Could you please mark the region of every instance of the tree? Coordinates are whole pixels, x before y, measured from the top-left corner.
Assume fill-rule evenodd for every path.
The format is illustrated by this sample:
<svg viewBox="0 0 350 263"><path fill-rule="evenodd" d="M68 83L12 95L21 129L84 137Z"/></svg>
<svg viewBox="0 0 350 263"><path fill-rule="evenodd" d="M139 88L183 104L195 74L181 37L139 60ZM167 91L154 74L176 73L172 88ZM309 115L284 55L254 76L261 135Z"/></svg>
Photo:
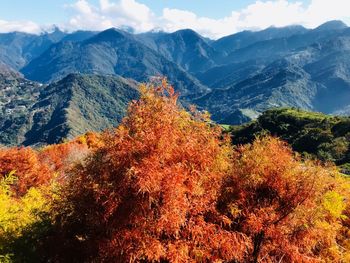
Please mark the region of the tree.
<svg viewBox="0 0 350 263"><path fill-rule="evenodd" d="M15 184L11 185L18 195L24 195L29 188L49 183L53 176L53 174L50 170L48 166L40 160L36 151L30 148L20 147L22 148L0 148L0 178L4 177L11 173L16 175L18 179Z"/></svg>
<svg viewBox="0 0 350 263"><path fill-rule="evenodd" d="M99 135L95 133L90 132L65 143L49 145L40 150L38 154L40 161L49 166L50 170L62 176L71 168L78 162L83 160L91 151L99 147L100 143L98 139Z"/></svg>
<svg viewBox="0 0 350 263"><path fill-rule="evenodd" d="M115 131L105 133L103 137L103 146L87 159L85 163L76 167L72 173L63 193L62 200L57 209L63 212L57 218L61 228L59 232L64 233L65 244L70 243L72 249L82 248L78 253L88 258L97 257L99 261L113 262L156 261L185 262L208 262L238 260L243 259L245 252L250 245L244 235L223 229L220 225L221 219L216 216L215 206L222 179L230 167L229 158L232 152L228 140L222 138L221 129L210 124L207 115L198 113L190 114L177 105L177 95L165 80L159 85L141 85L141 99L130 104L127 116Z"/></svg>
<svg viewBox="0 0 350 263"><path fill-rule="evenodd" d="M244 262L315 262L327 258L333 261L340 258L340 252L336 240L337 231L340 227L339 220L344 209L343 198L337 189L336 172L333 168L326 168L309 161L303 162L294 156L290 148L283 142L276 138L270 137L257 138L255 142L238 148L233 158L233 169L225 180L218 203L218 210L227 217L230 223L226 228L234 232L240 232L250 238L253 245Z"/></svg>

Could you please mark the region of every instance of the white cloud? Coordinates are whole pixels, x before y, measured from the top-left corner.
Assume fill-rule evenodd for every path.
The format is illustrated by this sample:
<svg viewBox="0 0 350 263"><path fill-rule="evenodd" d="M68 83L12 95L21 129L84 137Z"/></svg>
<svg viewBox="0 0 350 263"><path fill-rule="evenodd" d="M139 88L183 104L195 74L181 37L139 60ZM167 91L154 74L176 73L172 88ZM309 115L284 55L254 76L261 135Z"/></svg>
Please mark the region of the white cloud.
<svg viewBox="0 0 350 263"><path fill-rule="evenodd" d="M262 29L271 26L275 26L279 27L294 24L299 24L309 27L315 27L324 22L334 19L344 19L347 21L350 17L348 13L348 0L312 0L308 6L303 5L302 1L280 0L259 0L241 10L233 10L229 16L218 19L197 16L195 13L185 10L165 8L159 18L155 16L149 7L134 0L100 0L99 6L94 7L87 3L87 0L79 0L74 6L77 13L67 26L76 29L80 28L89 29L102 29L113 26L118 27L126 26L134 28L136 32L143 32L155 28L170 32L185 28L190 28L207 37L216 38L247 29Z"/></svg>
<svg viewBox="0 0 350 263"><path fill-rule="evenodd" d="M220 37L240 31L248 29L263 29L272 26L280 27L294 24L298 24L313 28L327 21L335 19L342 19L349 22L350 15L348 8L349 4L348 0L312 0L308 6L304 6L301 1L275 0L263 1L259 0L254 3L239 11L232 11L231 15L220 19L212 19L205 17L199 17L195 14L191 12L182 10L164 8L162 17L163 23L163 28L168 31L172 31L183 28L193 28L203 35L214 38Z"/></svg>
<svg viewBox="0 0 350 263"><path fill-rule="evenodd" d="M303 12L302 3L300 2L291 3L285 0L280 0L276 1L267 1L265 2L259 1L249 6L240 12L240 18L238 22L240 27L244 28L255 27L264 28L268 27L272 25L277 26L284 26L296 23L302 23L301 17Z"/></svg>
<svg viewBox="0 0 350 263"><path fill-rule="evenodd" d="M36 34L40 33L42 30L41 26L31 21L10 21L0 20L0 33L4 33L16 31L31 33Z"/></svg>
<svg viewBox="0 0 350 263"><path fill-rule="evenodd" d="M84 15L89 15L93 14L93 9L86 0L79 0L74 4L71 6L74 8L80 13Z"/></svg>
<svg viewBox="0 0 350 263"><path fill-rule="evenodd" d="M108 0L99 0L99 6L94 6L85 0L79 0L74 4L67 6L75 11L75 14L65 26L63 27L68 30L86 29L95 30L100 30L112 27L125 27L123 26L134 28L138 32L149 31L155 27L154 23L155 18L151 10L145 5L141 4L134 0L120 0L116 2L112 2Z"/></svg>
<svg viewBox="0 0 350 263"><path fill-rule="evenodd" d="M73 4L65 6L70 10L72 15L68 21L60 27L66 30L71 31L80 29L91 30L103 30L112 27L127 27L132 28L137 32L144 32L155 28L169 32L185 28L190 28L207 37L216 38L231 34L240 31L248 29L263 29L271 26L275 26L279 27L294 24L299 24L312 28L330 20L339 19L350 23L350 13L348 12L349 0L312 0L308 5L304 5L301 0L257 0L253 3L240 10L233 10L230 15L219 19L215 19L208 17L199 16L192 12L185 10L165 8L160 16L156 16L149 7L135 0L100 0L97 5L91 4L91 0L78 0ZM5 32L17 30L34 33L40 32L40 26L31 21L19 22L0 21L0 28L1 32Z"/></svg>
<svg viewBox="0 0 350 263"><path fill-rule="evenodd" d="M166 8L163 10L163 14L160 19L161 23L161 28L165 31L172 32L181 29L186 28L190 28L196 31L205 36L212 37L216 37L230 34L233 32L237 31L235 27L238 21L239 17L238 13L233 12L232 16L221 19L213 19L205 17L197 17L194 13L187 11L175 9L170 9Z"/></svg>
<svg viewBox="0 0 350 263"><path fill-rule="evenodd" d="M350 16L349 9L350 5L348 0L312 0L311 4L307 8L304 13L304 17L305 25L310 27L314 27L326 21L338 19L344 20L346 22L350 22Z"/></svg>

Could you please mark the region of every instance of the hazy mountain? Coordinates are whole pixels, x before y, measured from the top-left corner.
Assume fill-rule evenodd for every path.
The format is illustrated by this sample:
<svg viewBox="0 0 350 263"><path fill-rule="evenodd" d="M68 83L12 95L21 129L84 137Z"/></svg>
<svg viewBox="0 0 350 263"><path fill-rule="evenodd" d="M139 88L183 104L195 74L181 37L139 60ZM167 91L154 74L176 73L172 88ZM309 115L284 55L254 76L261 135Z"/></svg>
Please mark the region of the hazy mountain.
<svg viewBox="0 0 350 263"><path fill-rule="evenodd" d="M3 81L1 109L3 113L1 117L2 134L11 134L11 129L16 130L14 137L3 139L0 143L14 143L35 144L43 142L55 142L62 138L75 135L88 129L96 130L118 123L112 121L101 105L108 104L109 111L113 113L112 107L116 108L115 116L120 116L131 96L128 92L129 88L110 89L110 85L124 85L126 80L111 75L124 77L139 82L147 81L154 76L167 76L169 80L181 94L183 102L198 104L200 108L209 110L216 121L229 124L247 122L269 108L284 106L289 106L328 113L350 114L350 30L342 21L330 21L314 29L307 29L301 26L292 26L280 28L273 27L260 31L245 31L213 41L203 37L192 30L187 29L169 33L155 31L139 34L111 28L102 32L82 31L65 33L58 30L40 35L33 35L15 32L0 35L0 70ZM83 76L70 73L98 74L100 76ZM48 87L35 82L52 83ZM89 118L88 110L94 113Z"/></svg>
<svg viewBox="0 0 350 263"><path fill-rule="evenodd" d="M332 20L334 21L329 21L321 25L314 30L317 31L321 31L338 30L342 30L348 28L348 26L343 22L339 20Z"/></svg>
<svg viewBox="0 0 350 263"><path fill-rule="evenodd" d="M277 59L282 58L291 53L297 51L315 43L323 42L336 37L341 34L343 30L337 31L339 30L311 30L306 33L298 35L294 35L288 38L278 38L264 41L260 41L253 44L244 48L236 50L232 52L225 57L222 62L224 64L235 62L235 63L258 59L265 62L271 62Z"/></svg>
<svg viewBox="0 0 350 263"><path fill-rule="evenodd" d="M83 41L94 36L94 35L98 34L98 32L92 31L88 31L78 30L80 31L76 31L69 34L66 34L64 38L61 39L61 41L67 41L76 42Z"/></svg>
<svg viewBox="0 0 350 263"><path fill-rule="evenodd" d="M6 33L0 34L0 61L8 65L17 70L21 69L25 65L30 61L40 55L48 48L54 43L58 42L67 35L58 29L55 29L52 33L45 33L40 35L36 35L18 32Z"/></svg>
<svg viewBox="0 0 350 263"><path fill-rule="evenodd" d="M218 52L215 49L209 45L207 40L194 31L189 29L183 29L170 34L162 33L144 34L137 36L141 40L145 40L147 45L155 50L171 61L181 66L185 70L193 73L206 70L216 65L216 60L222 55Z"/></svg>
<svg viewBox="0 0 350 263"><path fill-rule="evenodd" d="M235 47L236 50L221 59L221 64L202 72L196 73L196 77L204 84L213 89L219 89L232 87L239 82L249 78L260 73L262 69L277 60L282 59L300 51L311 45L315 45L332 40L340 36L349 36L349 28L345 27L343 23L338 21L330 21L313 30L308 30L298 26L282 28L272 28L258 32L245 31L231 36L226 37L212 44L218 48L217 43L228 41L231 39L238 41L236 44L232 42L230 47ZM248 46L236 49L239 39L245 35L250 36L250 41ZM268 37L278 37L267 40ZM275 31L276 35L270 35ZM265 32L272 32L269 34Z"/></svg>
<svg viewBox="0 0 350 263"><path fill-rule="evenodd" d="M260 70L264 68L265 64L267 64L262 61L256 60L251 60L247 61L227 64L214 67L206 71L197 73L196 76L202 83L208 86L213 89L226 88L233 84L245 79L253 75L257 74Z"/></svg>
<svg viewBox="0 0 350 263"><path fill-rule="evenodd" d="M271 27L261 31L245 31L241 32L221 38L212 43L212 45L216 50L227 53L227 55L235 51L240 50L247 52L244 48L251 46L253 49L260 48L267 48L273 45L277 46L282 45L278 50L286 48L296 48L308 45L315 41L319 40L325 37L334 35L347 28L347 25L340 21L329 21L312 30L297 25L278 28L274 27ZM234 54L238 54L241 52L236 52L230 56L234 58Z"/></svg>
<svg viewBox="0 0 350 263"><path fill-rule="evenodd" d="M98 131L116 126L121 120L124 115L127 105L131 100L138 98L137 84L133 81L116 76L105 76L70 74L65 78L48 86L39 87L36 83L25 80L14 80L11 89L0 90L5 93L8 103L1 108L4 114L0 115L0 144L15 145L19 144L32 145L50 143L56 143L65 138L70 138L89 131Z"/></svg>
<svg viewBox="0 0 350 263"><path fill-rule="evenodd" d="M307 29L301 26L290 26L286 27L279 28L271 27L264 30L255 32L253 31L245 31L241 32L221 38L212 43L212 46L216 49L224 52L228 54L236 50L244 48L258 42L274 39L281 38L287 38L293 35L302 34L308 31Z"/></svg>
<svg viewBox="0 0 350 263"><path fill-rule="evenodd" d="M31 61L22 71L27 78L44 82L48 82L59 79L70 73L78 72L82 73L105 74L115 74L134 79L138 81L146 81L152 76L165 75L173 83L183 96L194 97L207 92L208 88L204 86L197 80L173 62L169 61L163 56L152 49L141 43L131 34L115 29L109 29L98 34L82 42L61 42L52 46L38 58Z"/></svg>
<svg viewBox="0 0 350 263"><path fill-rule="evenodd" d="M202 106L210 110L213 114L214 119L220 122L233 124L243 122L255 117L261 112L269 108L278 107L291 106L303 109L319 111L326 113L336 113L347 112L350 99L350 66L349 62L350 54L350 37L344 35L319 42L294 52L282 59L276 60L257 72L256 74L243 80L239 79L234 80L230 85L216 89L196 102Z"/></svg>

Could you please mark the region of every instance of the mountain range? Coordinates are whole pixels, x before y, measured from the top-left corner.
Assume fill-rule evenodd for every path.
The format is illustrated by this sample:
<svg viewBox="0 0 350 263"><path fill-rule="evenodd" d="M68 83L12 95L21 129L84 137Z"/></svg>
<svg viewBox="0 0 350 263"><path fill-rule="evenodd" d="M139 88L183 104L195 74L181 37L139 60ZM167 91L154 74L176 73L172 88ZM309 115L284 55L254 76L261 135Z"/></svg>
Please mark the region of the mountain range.
<svg viewBox="0 0 350 263"><path fill-rule="evenodd" d="M267 109L277 107L293 107L330 114L341 114L346 115L350 113L350 29L342 21L330 21L314 29L307 29L298 25L279 28L271 27L261 31L244 31L216 40L207 39L189 28L171 33L157 32L134 34L113 28L101 32L79 31L71 33L63 32L56 28L53 32L37 35L15 32L0 35L0 144L11 145L23 144L28 145L59 142L63 138L75 136L88 130L99 130L116 125L122 117L128 102L138 96L137 83L147 81L154 76L165 76L180 94L181 101L185 104L196 104L198 108L208 110L212 115L213 120L225 124L240 124L255 118Z"/></svg>

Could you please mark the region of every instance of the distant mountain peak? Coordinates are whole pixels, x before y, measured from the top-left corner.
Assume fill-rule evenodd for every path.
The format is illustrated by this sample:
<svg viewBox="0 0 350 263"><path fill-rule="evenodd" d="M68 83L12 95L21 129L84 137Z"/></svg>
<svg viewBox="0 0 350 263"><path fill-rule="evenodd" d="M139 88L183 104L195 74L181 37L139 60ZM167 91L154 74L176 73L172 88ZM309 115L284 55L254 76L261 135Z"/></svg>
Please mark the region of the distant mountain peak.
<svg viewBox="0 0 350 263"><path fill-rule="evenodd" d="M185 29L181 29L174 32L171 34L193 34L198 35L198 33L191 29L187 28Z"/></svg>
<svg viewBox="0 0 350 263"><path fill-rule="evenodd" d="M106 34L117 34L124 35L129 34L129 33L123 30L113 27L108 29L107 29L99 33L99 35Z"/></svg>
<svg viewBox="0 0 350 263"><path fill-rule="evenodd" d="M331 20L333 21L329 21L325 23L324 23L316 28L314 29L318 31L327 30L339 30L344 29L348 27L343 21L339 20Z"/></svg>
<svg viewBox="0 0 350 263"><path fill-rule="evenodd" d="M215 41L214 40L210 38L202 36L202 35L195 31L191 29L182 29L169 34L170 36L174 36L178 38L182 38L185 42L200 43L201 43L201 45L205 43L207 45L211 46L211 43Z"/></svg>
<svg viewBox="0 0 350 263"><path fill-rule="evenodd" d="M261 30L261 32L268 31L285 30L289 30L287 29L292 30L290 29L295 30L306 30L306 28L301 25L290 25L286 26L281 26L283 27L275 26L271 26L263 30Z"/></svg>
<svg viewBox="0 0 350 263"><path fill-rule="evenodd" d="M115 28L110 28L108 29L103 31L97 34L90 39L91 40L96 41L114 41L119 39L123 39L132 35L129 33L119 29Z"/></svg>
<svg viewBox="0 0 350 263"><path fill-rule="evenodd" d="M54 24L51 28L46 31L44 32L46 33L50 33L48 34L52 33L63 32L59 27L59 26Z"/></svg>
<svg viewBox="0 0 350 263"><path fill-rule="evenodd" d="M263 30L255 31L243 31L236 33L232 35L226 36L217 40L213 43L213 47L219 50L223 50L224 52L228 54L236 50L244 48L258 42L274 39L288 38L294 35L306 33L309 30L299 25L290 25L292 26L280 27L276 27L272 26L267 28Z"/></svg>
<svg viewBox="0 0 350 263"><path fill-rule="evenodd" d="M147 32L145 33L165 33L165 31L160 27L156 27Z"/></svg>
<svg viewBox="0 0 350 263"><path fill-rule="evenodd" d="M193 30L191 29L183 29L176 31L170 34L174 36L179 36L187 38L196 39L203 39L203 37Z"/></svg>

